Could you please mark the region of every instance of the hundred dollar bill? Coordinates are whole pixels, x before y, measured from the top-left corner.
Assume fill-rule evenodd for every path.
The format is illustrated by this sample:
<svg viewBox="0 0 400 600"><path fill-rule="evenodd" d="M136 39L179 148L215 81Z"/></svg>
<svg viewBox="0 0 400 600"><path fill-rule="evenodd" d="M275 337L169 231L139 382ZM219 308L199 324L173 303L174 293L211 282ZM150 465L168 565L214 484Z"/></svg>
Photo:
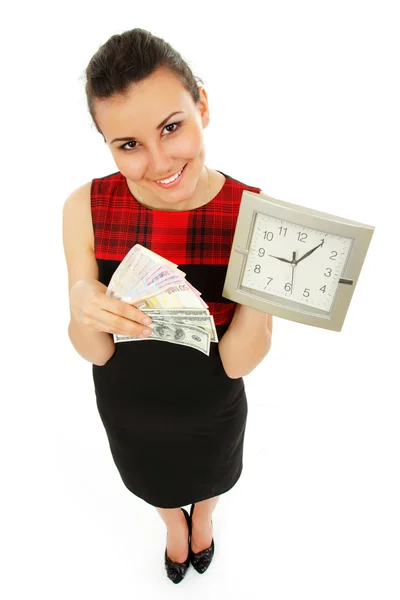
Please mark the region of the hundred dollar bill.
<svg viewBox="0 0 400 600"><path fill-rule="evenodd" d="M194 348L209 356L210 344L210 336L208 332L194 326L187 324L173 323L169 323L162 321L154 321L148 326L152 329L152 333L146 338L139 338L135 336L124 336L117 334L113 334L114 342L141 341L147 341L151 340L162 341Z"/></svg>
<svg viewBox="0 0 400 600"><path fill-rule="evenodd" d="M210 335L210 342L219 342L218 337L213 316L209 312L207 309L202 309L182 308L180 309L145 309L142 311L150 316L152 320L177 322L185 324L191 324L206 330Z"/></svg>
<svg viewBox="0 0 400 600"><path fill-rule="evenodd" d="M183 324L187 324L199 327L205 331L210 335L210 342L214 342L217 343L219 341L213 317L206 309L145 309L142 311L150 316L152 320L160 321L168 323ZM119 335L118 341L125 341L124 338L130 338L133 336L117 334ZM142 340L147 338L138 338Z"/></svg>

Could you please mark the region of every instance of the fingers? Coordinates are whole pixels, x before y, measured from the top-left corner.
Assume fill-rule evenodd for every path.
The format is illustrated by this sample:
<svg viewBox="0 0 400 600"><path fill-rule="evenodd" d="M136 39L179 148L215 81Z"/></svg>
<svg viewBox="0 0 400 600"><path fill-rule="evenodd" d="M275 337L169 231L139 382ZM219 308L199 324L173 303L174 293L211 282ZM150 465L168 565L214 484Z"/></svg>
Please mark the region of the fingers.
<svg viewBox="0 0 400 600"><path fill-rule="evenodd" d="M147 337L151 332L149 326L151 322L151 318L139 309L129 303L107 296L100 291L97 300L102 310L98 317L102 324L103 330L109 333L114 333L122 335L130 335Z"/></svg>

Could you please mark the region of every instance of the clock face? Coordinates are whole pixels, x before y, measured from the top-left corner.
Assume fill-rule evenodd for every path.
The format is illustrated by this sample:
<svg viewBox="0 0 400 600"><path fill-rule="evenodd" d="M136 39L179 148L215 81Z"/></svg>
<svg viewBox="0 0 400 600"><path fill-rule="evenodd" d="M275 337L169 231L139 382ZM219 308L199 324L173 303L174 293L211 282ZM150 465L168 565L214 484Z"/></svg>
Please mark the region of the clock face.
<svg viewBox="0 0 400 600"><path fill-rule="evenodd" d="M297 303L329 312L339 284L339 280L343 272L353 240L325 232L261 213L257 212L242 281L243 286L280 298L284 298Z"/></svg>

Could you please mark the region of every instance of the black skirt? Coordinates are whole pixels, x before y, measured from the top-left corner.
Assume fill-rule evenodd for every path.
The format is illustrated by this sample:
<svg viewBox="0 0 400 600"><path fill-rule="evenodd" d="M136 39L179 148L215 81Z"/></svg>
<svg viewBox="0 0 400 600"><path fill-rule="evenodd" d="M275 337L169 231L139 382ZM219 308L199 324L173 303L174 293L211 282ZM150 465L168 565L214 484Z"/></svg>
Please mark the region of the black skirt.
<svg viewBox="0 0 400 600"><path fill-rule="evenodd" d="M115 355L103 366L92 365L97 407L107 435L112 456L124 484L132 493L155 507L176 508L223 494L233 487L241 475L243 464L243 450L247 413L247 401L243 379L231 379L226 374L221 361L217 343L210 343L210 357L192 348L155 340L116 343ZM227 329L227 325L216 326L219 341Z"/></svg>

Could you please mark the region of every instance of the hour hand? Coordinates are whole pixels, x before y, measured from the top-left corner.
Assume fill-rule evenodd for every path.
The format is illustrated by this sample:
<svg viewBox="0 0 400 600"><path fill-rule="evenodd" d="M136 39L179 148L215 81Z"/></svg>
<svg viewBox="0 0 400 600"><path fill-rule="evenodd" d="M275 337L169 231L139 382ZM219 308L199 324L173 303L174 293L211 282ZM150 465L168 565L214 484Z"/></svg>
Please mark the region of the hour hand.
<svg viewBox="0 0 400 600"><path fill-rule="evenodd" d="M271 255L268 256L272 257L277 258L277 259L287 263L292 264L292 261L288 260L284 258Z"/></svg>

